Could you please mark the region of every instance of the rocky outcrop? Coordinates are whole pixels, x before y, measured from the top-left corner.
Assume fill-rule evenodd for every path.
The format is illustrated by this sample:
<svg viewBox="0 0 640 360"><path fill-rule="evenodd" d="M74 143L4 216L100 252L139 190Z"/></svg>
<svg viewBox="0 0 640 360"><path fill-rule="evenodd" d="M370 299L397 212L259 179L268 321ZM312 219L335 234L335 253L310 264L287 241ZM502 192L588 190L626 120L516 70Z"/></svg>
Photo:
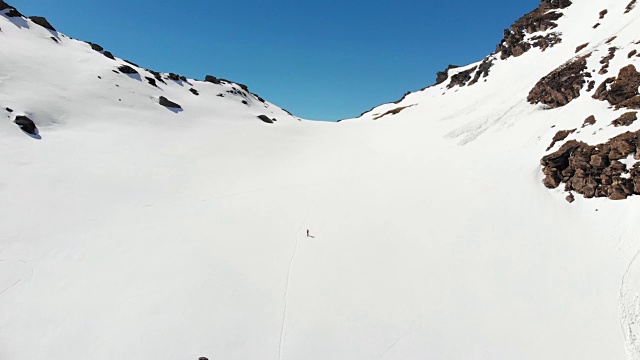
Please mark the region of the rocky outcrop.
<svg viewBox="0 0 640 360"><path fill-rule="evenodd" d="M473 85L479 81L481 77L486 78L489 76L489 73L494 61L492 57L486 57L478 67L472 80L469 82L468 86L469 86Z"/></svg>
<svg viewBox="0 0 640 360"><path fill-rule="evenodd" d="M145 77L145 78L149 84L155 87L157 87L156 79L151 77Z"/></svg>
<svg viewBox="0 0 640 360"><path fill-rule="evenodd" d="M138 74L138 72L130 66L128 65L122 65L118 67L118 69L119 71L126 74Z"/></svg>
<svg viewBox="0 0 640 360"><path fill-rule="evenodd" d="M196 89L192 88L190 88L189 91L193 94L197 96L199 96L200 95L198 91Z"/></svg>
<svg viewBox="0 0 640 360"><path fill-rule="evenodd" d="M101 52L105 49L104 48L98 44L96 44L91 42L87 42L94 51Z"/></svg>
<svg viewBox="0 0 640 360"><path fill-rule="evenodd" d="M596 123L596 119L594 115L591 115L585 119L582 125L582 128L593 125Z"/></svg>
<svg viewBox="0 0 640 360"><path fill-rule="evenodd" d="M159 99L159 104L163 106L171 108L182 109L182 107L178 104L169 100L165 97L164 96L160 96Z"/></svg>
<svg viewBox="0 0 640 360"><path fill-rule="evenodd" d="M259 115L258 118L259 119L266 123L273 124L274 121L278 121L274 118L270 118L266 115Z"/></svg>
<svg viewBox="0 0 640 360"><path fill-rule="evenodd" d="M609 78L605 80L598 87L593 96L596 100L607 101L612 105L618 108L626 107L632 109L640 109L640 96L638 89L640 86L640 74L636 69L634 65L629 65L622 68L616 78Z"/></svg>
<svg viewBox="0 0 640 360"><path fill-rule="evenodd" d="M635 6L637 2L637 0L631 0L631 1L627 6L624 13L628 13L635 8Z"/></svg>
<svg viewBox="0 0 640 360"><path fill-rule="evenodd" d="M510 28L504 30L504 37L500 44L496 47L496 53L500 54L501 59L506 59L512 56L516 57L520 56L533 47L545 49L559 43L560 39L557 34L548 34L544 36L539 36L533 43L524 39L529 34L550 30L557 27L556 21L562 17L562 13L552 10L562 9L571 5L571 0L543 0L537 9L525 15L514 23Z"/></svg>
<svg viewBox="0 0 640 360"><path fill-rule="evenodd" d="M616 119L610 124L616 127L626 126L630 126L631 124L637 120L637 112L627 112L619 117L619 118Z"/></svg>
<svg viewBox="0 0 640 360"><path fill-rule="evenodd" d="M609 50L608 55L605 56L600 60L600 64L602 64L602 66L600 70L599 69L599 74L602 75L608 73L608 69L610 64L610 62L615 56L617 49L616 47L610 47Z"/></svg>
<svg viewBox="0 0 640 360"><path fill-rule="evenodd" d="M444 71L437 72L436 81L436 85L440 84L444 82L448 79L449 76L448 75L449 70L454 69L459 67L460 66L450 64Z"/></svg>
<svg viewBox="0 0 640 360"><path fill-rule="evenodd" d="M542 183L549 188L557 188L564 182L566 191L575 191L587 198L600 197L607 197L613 200L626 199L629 195L640 195L640 163L635 163L631 169L627 169L626 165L619 161L633 155L635 160L640 160L640 150L638 146L640 142L640 131L623 133L602 144L591 146L583 142L571 140L562 145L559 150L542 158L541 163L545 177Z"/></svg>
<svg viewBox="0 0 640 360"><path fill-rule="evenodd" d="M52 31L57 32L55 28L50 24L46 18L38 16L32 16L28 18L30 19L35 23L47 29Z"/></svg>
<svg viewBox="0 0 640 360"><path fill-rule="evenodd" d="M23 17L23 16L18 10L4 2L5 1L0 0L0 11L4 10L8 10L5 14L6 16L11 17Z"/></svg>
<svg viewBox="0 0 640 360"><path fill-rule="evenodd" d="M215 84L221 84L221 79L218 79L217 77L210 75L206 75L204 81L209 82Z"/></svg>
<svg viewBox="0 0 640 360"><path fill-rule="evenodd" d="M581 95L580 91L584 85L586 77L591 77L591 74L587 72L587 63L586 59L590 55L586 55L569 62L554 70L539 81L530 92L527 99L530 103L535 104L542 103L552 108L562 107Z"/></svg>
<svg viewBox="0 0 640 360"><path fill-rule="evenodd" d="M112 53L108 51L104 51L103 54L106 57L110 59L115 60L115 58L112 54Z"/></svg>
<svg viewBox="0 0 640 360"><path fill-rule="evenodd" d="M476 66L471 68L457 73L451 76L451 81L446 87L450 89L456 86L464 87L472 78L471 75L478 67Z"/></svg>
<svg viewBox="0 0 640 360"><path fill-rule="evenodd" d="M22 115L20 115L15 117L14 123L16 124L25 132L32 135L37 135L39 131L38 130L34 122L26 116Z"/></svg>
<svg viewBox="0 0 640 360"><path fill-rule="evenodd" d="M407 108L414 106L415 105L408 105L410 106L406 106L395 108L384 113L373 118L375 120L377 120L385 116L390 115L395 115L399 113Z"/></svg>
<svg viewBox="0 0 640 360"><path fill-rule="evenodd" d="M549 151L557 142L565 140L570 134L574 133L577 129L573 129L571 130L566 130L558 131L554 136L551 143L547 148L546 151Z"/></svg>

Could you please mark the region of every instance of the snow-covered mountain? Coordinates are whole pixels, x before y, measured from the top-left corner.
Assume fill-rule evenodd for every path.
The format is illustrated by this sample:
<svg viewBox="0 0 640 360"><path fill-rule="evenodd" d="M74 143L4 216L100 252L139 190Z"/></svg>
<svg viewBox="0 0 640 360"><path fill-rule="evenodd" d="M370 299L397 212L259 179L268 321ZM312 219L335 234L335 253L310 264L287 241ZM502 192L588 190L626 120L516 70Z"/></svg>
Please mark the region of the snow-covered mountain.
<svg viewBox="0 0 640 360"><path fill-rule="evenodd" d="M0 359L198 359L412 359L640 359L640 224L639 125L634 109L639 109L640 20L636 0L543 0L539 8L515 22L493 54L476 63L439 73L437 84L338 124L301 120L254 94L246 86L210 76L203 81L150 71L116 57L98 45L75 40L61 34L43 18L27 18L0 0L0 107L4 120L0 127Z"/></svg>

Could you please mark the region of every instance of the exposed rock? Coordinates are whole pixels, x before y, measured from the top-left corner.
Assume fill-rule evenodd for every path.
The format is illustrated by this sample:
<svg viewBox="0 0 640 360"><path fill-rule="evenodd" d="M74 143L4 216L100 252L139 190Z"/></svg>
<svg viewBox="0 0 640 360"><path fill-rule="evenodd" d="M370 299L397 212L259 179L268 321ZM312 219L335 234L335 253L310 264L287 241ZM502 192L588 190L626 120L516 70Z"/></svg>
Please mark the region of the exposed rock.
<svg viewBox="0 0 640 360"><path fill-rule="evenodd" d="M637 50L633 49L635 50L633 50L628 54L628 58L630 58L636 55L637 54Z"/></svg>
<svg viewBox="0 0 640 360"><path fill-rule="evenodd" d="M245 105L249 105L248 101L244 100L242 100L242 103Z"/></svg>
<svg viewBox="0 0 640 360"><path fill-rule="evenodd" d="M221 82L221 80L214 76L210 75L206 75L204 81L209 82L215 84L220 84Z"/></svg>
<svg viewBox="0 0 640 360"><path fill-rule="evenodd" d="M436 83L435 82L436 85L440 84L444 82L448 79L448 74L449 70L454 69L459 67L460 66L450 64L444 71L437 72Z"/></svg>
<svg viewBox="0 0 640 360"><path fill-rule="evenodd" d="M575 53L577 53L584 49L585 48L589 45L589 43L585 43L585 44L580 45L575 49Z"/></svg>
<svg viewBox="0 0 640 360"><path fill-rule="evenodd" d="M582 127L583 128L587 126L593 125L596 123L596 119L594 115L592 115L588 117L584 120Z"/></svg>
<svg viewBox="0 0 640 360"><path fill-rule="evenodd" d="M179 76L179 79L184 82L187 82L187 78L184 76Z"/></svg>
<svg viewBox="0 0 640 360"><path fill-rule="evenodd" d="M640 131L623 133L602 144L591 146L583 142L571 140L562 145L559 150L542 158L541 163L543 167L542 171L545 176L544 185L550 188L557 188L561 183L565 184L565 191L575 191L587 198L596 197L606 197L613 200L625 199L629 196L640 194L640 168L637 163L631 169L627 169L625 164L619 161L633 155L636 160L639 156ZM621 176L628 173L628 176Z"/></svg>
<svg viewBox="0 0 640 360"><path fill-rule="evenodd" d="M596 80L590 80L589 82L588 80L587 92L591 92L595 87L596 82L594 81Z"/></svg>
<svg viewBox="0 0 640 360"><path fill-rule="evenodd" d="M29 134L33 135L37 135L38 134L38 130L34 122L26 116L22 115L17 115L14 121L15 125L16 124L24 131Z"/></svg>
<svg viewBox="0 0 640 360"><path fill-rule="evenodd" d="M549 151L557 142L565 140L570 134L574 133L577 129L572 129L574 130L562 130L557 132L554 136L551 143L545 151Z"/></svg>
<svg viewBox="0 0 640 360"><path fill-rule="evenodd" d="M151 85L155 87L157 87L156 79L155 79L151 77L145 77L145 78L148 82Z"/></svg>
<svg viewBox="0 0 640 360"><path fill-rule="evenodd" d="M637 112L627 112L616 119L610 124L614 125L615 127L626 126L630 126L633 122L637 120Z"/></svg>
<svg viewBox="0 0 640 360"><path fill-rule="evenodd" d="M632 0L627 6L624 13L628 13L635 8L635 7L637 0Z"/></svg>
<svg viewBox="0 0 640 360"><path fill-rule="evenodd" d="M600 23L596 23L593 27L593 29L597 29L601 24Z"/></svg>
<svg viewBox="0 0 640 360"><path fill-rule="evenodd" d="M50 24L46 18L38 16L32 16L28 18L30 19L35 23L43 27L52 31L57 32L55 28Z"/></svg>
<svg viewBox="0 0 640 360"><path fill-rule="evenodd" d="M104 51L103 54L104 56L113 60L115 60L115 58L112 54L112 53L108 51Z"/></svg>
<svg viewBox="0 0 640 360"><path fill-rule="evenodd" d="M569 203L573 203L575 201L575 197L572 193L568 193L570 194L566 197L566 199Z"/></svg>
<svg viewBox="0 0 640 360"><path fill-rule="evenodd" d="M122 65L118 67L118 69L119 71L126 74L138 74L138 72L130 66L128 65Z"/></svg>
<svg viewBox="0 0 640 360"><path fill-rule="evenodd" d="M605 15L609 12L607 11L609 10L606 9L602 10L599 14L599 19L604 19Z"/></svg>
<svg viewBox="0 0 640 360"><path fill-rule="evenodd" d="M259 115L258 118L263 121L263 122L272 124L274 120L265 115Z"/></svg>
<svg viewBox="0 0 640 360"><path fill-rule="evenodd" d="M611 37L604 43L609 44L614 41L617 37L618 36L615 36Z"/></svg>
<svg viewBox="0 0 640 360"><path fill-rule="evenodd" d="M176 74L172 73L169 73L168 76L169 79L174 81L178 81L180 80L180 76Z"/></svg>
<svg viewBox="0 0 640 360"><path fill-rule="evenodd" d="M535 104L542 103L552 108L562 107L581 95L580 92L585 83L585 77L591 77L590 73L586 72L587 68L587 63L586 59L590 55L586 55L569 62L554 70L549 74L541 79L530 92L527 99L530 103Z"/></svg>
<svg viewBox="0 0 640 360"><path fill-rule="evenodd" d="M199 96L199 92L195 89L194 88L190 88L189 91L193 94L197 96Z"/></svg>
<svg viewBox="0 0 640 360"><path fill-rule="evenodd" d="M471 68L457 73L451 76L451 81L446 87L450 89L456 86L460 86L461 87L465 86L471 79L471 75L478 67L476 66Z"/></svg>
<svg viewBox="0 0 640 360"><path fill-rule="evenodd" d="M5 1L0 0L0 10L8 10L5 14L6 16L11 17L23 17L23 16L18 10L4 2Z"/></svg>
<svg viewBox="0 0 640 360"><path fill-rule="evenodd" d="M566 8L571 5L571 0L543 0L537 9L525 15L504 31L504 38L497 47L496 52L500 54L502 60L512 56L516 57L520 56L533 47L547 48L554 45L560 41L557 35L553 37L548 36L540 36L537 40L535 45L525 40L527 34L538 32L546 31L557 27L556 21L563 15L553 10Z"/></svg>
<svg viewBox="0 0 640 360"><path fill-rule="evenodd" d="M59 43L58 39L52 36L52 37L49 38L56 43Z"/></svg>
<svg viewBox="0 0 640 360"><path fill-rule="evenodd" d="M156 80L165 84L167 83L162 79L162 77L160 73L149 69L144 69L153 75Z"/></svg>
<svg viewBox="0 0 640 360"><path fill-rule="evenodd" d="M169 100L165 97L164 96L160 96L159 99L159 104L163 106L173 108L182 109L182 107L178 104Z"/></svg>
<svg viewBox="0 0 640 360"><path fill-rule="evenodd" d="M8 107L6 107L5 110L10 113L14 112L12 111L14 110Z"/></svg>
<svg viewBox="0 0 640 360"><path fill-rule="evenodd" d="M122 60L125 61L127 63L136 67L139 67L139 65L136 65L138 64L132 62L125 59Z"/></svg>
<svg viewBox="0 0 640 360"><path fill-rule="evenodd" d="M493 59L490 57L486 57L478 67L473 79L469 82L468 86L474 85L476 83L480 80L481 76L484 78L488 77L490 70L493 65Z"/></svg>
<svg viewBox="0 0 640 360"><path fill-rule="evenodd" d="M97 44L91 42L87 42L87 44L89 44L94 51L102 52L104 49L103 47Z"/></svg>
<svg viewBox="0 0 640 360"><path fill-rule="evenodd" d="M204 357L199 357L199 359L197 360L210 360L208 358Z"/></svg>
<svg viewBox="0 0 640 360"><path fill-rule="evenodd" d="M640 74L636 69L634 65L628 65L620 70L617 78L609 78L603 81L594 94L593 98L603 101L607 101L618 108L625 107L633 109L640 109L640 96L638 92L638 87L640 87Z"/></svg>
<svg viewBox="0 0 640 360"><path fill-rule="evenodd" d="M604 57L599 61L601 62L602 66L599 72L600 75L606 74L608 71L609 66L610 62L615 56L617 49L616 47L611 47L610 46L608 55Z"/></svg>
<svg viewBox="0 0 640 360"><path fill-rule="evenodd" d="M377 120L385 116L390 115L395 115L399 113L405 109L410 107L414 105L409 105L411 106L406 106L395 108L373 118L373 120Z"/></svg>

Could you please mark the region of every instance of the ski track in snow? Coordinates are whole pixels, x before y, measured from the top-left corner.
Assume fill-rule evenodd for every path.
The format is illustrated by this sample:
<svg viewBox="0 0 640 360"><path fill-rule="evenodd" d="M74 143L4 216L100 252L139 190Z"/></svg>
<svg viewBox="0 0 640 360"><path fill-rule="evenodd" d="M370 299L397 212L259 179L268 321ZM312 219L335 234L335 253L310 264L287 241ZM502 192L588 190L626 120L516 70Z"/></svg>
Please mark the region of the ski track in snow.
<svg viewBox="0 0 640 360"><path fill-rule="evenodd" d="M288 312L288 298L290 286L291 274L298 248L300 239L300 232L304 227L307 221L311 211L317 200L327 184L331 182L337 166L337 162L334 161L334 166L329 177L322 183L310 204L303 220L295 233L296 239L293 251L289 263L287 273L287 278L285 287L283 316L281 325L278 354L278 360L281 360L283 348Z"/></svg>
<svg viewBox="0 0 640 360"><path fill-rule="evenodd" d="M627 353L630 360L640 360L640 293L638 285L640 270L638 259L640 256L640 251L638 251L630 263L623 277L620 293L620 310L621 324L626 343Z"/></svg>
<svg viewBox="0 0 640 360"><path fill-rule="evenodd" d="M392 350L403 340L411 334L414 330L413 328L415 324L415 321L404 334L395 341L381 353L381 354L377 359L377 360L381 360Z"/></svg>
<svg viewBox="0 0 640 360"><path fill-rule="evenodd" d="M2 295L6 292L13 288L25 280L25 278L26 268L29 267L28 263L23 260L18 260L19 261L16 263L20 263L23 268L20 275L17 280L12 281L10 285L5 285L4 288L0 288L0 295ZM0 265L6 265L4 264L12 265L7 261L9 260L0 260ZM33 269L30 269L30 274L29 278L33 276ZM3 266L0 266L1 270ZM2 272L5 273L4 269Z"/></svg>

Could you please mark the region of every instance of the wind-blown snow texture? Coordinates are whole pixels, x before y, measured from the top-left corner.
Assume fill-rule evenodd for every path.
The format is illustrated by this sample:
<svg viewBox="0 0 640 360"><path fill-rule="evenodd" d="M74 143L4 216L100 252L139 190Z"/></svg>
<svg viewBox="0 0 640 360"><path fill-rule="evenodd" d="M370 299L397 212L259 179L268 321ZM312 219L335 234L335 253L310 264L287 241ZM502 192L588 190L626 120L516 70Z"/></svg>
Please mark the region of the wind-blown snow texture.
<svg viewBox="0 0 640 360"><path fill-rule="evenodd" d="M0 358L9 360L38 359L196 359L375 359L640 359L640 325L639 196L622 201L577 198L573 205L564 200L566 193L543 187L540 160L557 130L579 129L567 137L597 145L622 131L608 124L624 112L592 98L585 85L576 100L554 109L528 103L527 95L540 79L574 57L588 54L589 70L614 46L619 47L606 74L591 73L597 85L630 63L640 68L637 58L626 55L640 47L638 8L625 12L629 2L573 0L553 30L563 41L543 51L535 47L516 57L494 57L488 76L469 86L450 86L452 76L482 63L451 70L449 80L339 124L302 121L226 80L219 84L188 79L173 81L162 73L155 88L144 78L156 75L118 59L112 60L87 45L20 17L0 16L0 152ZM37 136L24 133L13 121L19 114L31 118L39 130ZM180 105L182 109L160 106L160 95ZM593 114L597 124L582 129L583 120ZM121 65L128 65L138 73L122 74ZM260 114L278 120L272 124L257 119ZM639 130L640 121L623 130Z"/></svg>

